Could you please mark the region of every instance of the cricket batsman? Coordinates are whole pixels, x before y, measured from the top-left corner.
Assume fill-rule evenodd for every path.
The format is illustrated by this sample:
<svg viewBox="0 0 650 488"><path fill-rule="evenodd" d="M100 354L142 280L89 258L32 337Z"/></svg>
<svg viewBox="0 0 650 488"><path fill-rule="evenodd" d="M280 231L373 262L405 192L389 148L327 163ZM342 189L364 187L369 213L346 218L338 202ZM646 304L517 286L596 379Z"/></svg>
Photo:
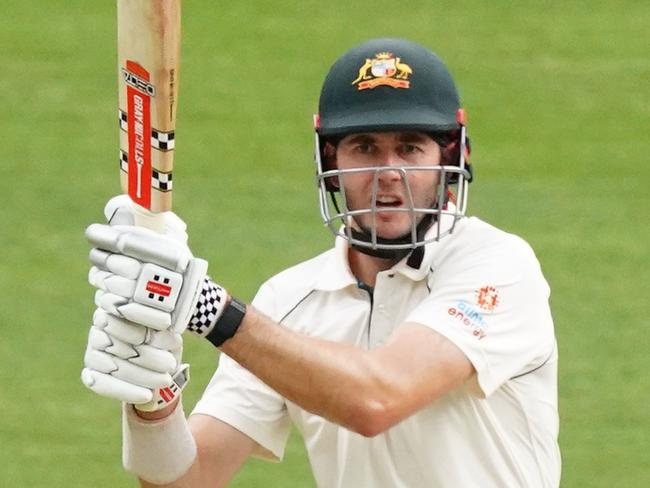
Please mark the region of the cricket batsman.
<svg viewBox="0 0 650 488"><path fill-rule="evenodd" d="M92 246L90 283L97 288L95 312L84 360L82 382L96 393L123 402L123 464L146 487L225 487L249 456L281 461L292 423L302 433L316 483L322 488L469 488L558 487L560 476L557 397L557 348L548 300L550 291L534 253L524 240L465 214L472 173L465 117L453 79L443 62L429 50L405 39L372 39L344 53L332 66L323 84L314 129L319 212L334 235L332 249L283 271L263 284L250 305L237 300L219 280L219 272L188 250L185 224L169 211L163 235L134 225L130 202L121 196L110 201L105 211L109 224L92 224L85 233ZM190 377L181 351L185 331L205 338L221 351L218 368L201 398L186 418L180 393Z"/></svg>

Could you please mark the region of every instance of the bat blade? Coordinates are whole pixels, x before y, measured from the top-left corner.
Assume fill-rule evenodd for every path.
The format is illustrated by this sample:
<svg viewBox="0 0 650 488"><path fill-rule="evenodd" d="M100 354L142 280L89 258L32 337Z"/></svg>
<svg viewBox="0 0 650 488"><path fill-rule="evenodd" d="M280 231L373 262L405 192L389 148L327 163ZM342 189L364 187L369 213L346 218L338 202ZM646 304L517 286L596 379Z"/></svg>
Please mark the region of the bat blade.
<svg viewBox="0 0 650 488"><path fill-rule="evenodd" d="M118 74L120 141L120 175L122 191L128 194L134 203L151 214L172 210L172 176L175 141L176 109L177 105L181 26L180 22L181 0L117 0L118 26Z"/></svg>

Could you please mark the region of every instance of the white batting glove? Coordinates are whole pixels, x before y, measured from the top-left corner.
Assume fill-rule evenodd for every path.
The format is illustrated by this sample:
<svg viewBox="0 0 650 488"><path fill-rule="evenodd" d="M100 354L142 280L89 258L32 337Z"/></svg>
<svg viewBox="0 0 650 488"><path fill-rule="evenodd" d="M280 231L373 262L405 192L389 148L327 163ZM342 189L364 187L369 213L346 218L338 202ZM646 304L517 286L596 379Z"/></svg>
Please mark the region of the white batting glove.
<svg viewBox="0 0 650 488"><path fill-rule="evenodd" d="M208 265L205 260L194 258L186 245L145 228L121 225L113 226L92 223L86 231L86 237L94 247L90 254L90 260L93 265L89 274L89 282L98 289L95 299L97 305L114 315L157 330L171 329L180 334L184 331L191 317L206 275Z"/></svg>
<svg viewBox="0 0 650 488"><path fill-rule="evenodd" d="M122 225L114 226L95 224L88 228L86 234L94 248L89 255L93 265L89 274L89 282L97 288L95 300L99 308L95 315L89 336L82 374L83 383L98 394L134 404L139 410L152 411L165 407L179 395L189 378L188 364L181 364L182 339L181 335L191 316L207 270L207 262L192 257L186 244L142 228ZM122 252L131 252L132 256L127 256Z"/></svg>
<svg viewBox="0 0 650 488"><path fill-rule="evenodd" d="M100 249L92 249L90 257L97 269L91 271L91 284L98 280L104 280L103 290L133 286L117 277L106 282L107 274L97 272L113 270L113 274L128 278L126 268L138 266L128 262L125 257L131 256L141 263L151 262L150 249L156 249L158 255L166 254L162 266L168 268L176 263L173 256L177 257L179 262L184 263L186 258L190 260L190 267L194 264L192 255L187 246L186 224L172 212L164 212L164 235L182 246L176 246L168 241L164 243L155 240L161 234L153 233L145 229L129 227L136 234L142 229L140 236L133 237L137 250L123 248L123 254L117 253L112 254ZM178 300L172 317L175 331L182 332L185 326L193 334L205 337L217 346L232 335L236 329L233 325L245 311L245 306L237 300L230 297L226 290L206 276L199 286L191 313L191 318L187 321L185 297L191 295L186 289L193 289L197 279L192 279L192 284L188 285L186 277L182 288L185 295ZM133 204L128 196L120 195L111 199L106 205L104 213L111 226L124 230L123 226L132 226L135 221ZM141 315L151 313L136 306L120 307L120 311L127 314L130 320L152 327L157 327ZM112 305L119 306L113 297L100 295L99 299L112 309ZM123 246L129 247L128 238L121 237ZM163 247L170 246L175 249L167 249L163 254ZM225 311L224 321L217 323ZM97 248L102 248L101 243L96 242ZM153 236L154 240L148 241L147 237ZM207 264L202 260L196 260L204 263L207 270ZM108 239L118 239L114 236ZM145 305L149 303L139 303Z"/></svg>
<svg viewBox="0 0 650 488"><path fill-rule="evenodd" d="M233 335L245 312L245 306L230 298L226 290L206 277L207 262L193 257L188 247L184 223L170 211L165 214L165 235L132 225L134 220L129 198L116 197L108 203L104 212L111 225L93 224L86 230L86 236L93 247L91 251L89 281L97 290L95 300L98 307L90 333L82 380L86 386L99 394L134 404L141 410L154 410L164 407L168 398L175 398L188 379L188 366L180 363L181 333L187 328L193 333L207 338L217 346ZM216 326L223 314L225 319L221 328Z"/></svg>
<svg viewBox="0 0 650 488"><path fill-rule="evenodd" d="M241 304L230 297L225 289L210 280L206 274L208 265L206 261L193 257L187 246L150 230L133 226L92 224L86 231L86 237L94 247L90 253L90 260L93 265L89 274L89 282L98 289L95 299L97 305L111 314L141 325L158 330L172 330L180 334L187 328L190 332L208 338L219 345L219 338L210 338L211 332L220 333L214 328L224 312L232 305L241 308ZM229 331L224 329L224 334L228 335Z"/></svg>
<svg viewBox="0 0 650 488"><path fill-rule="evenodd" d="M136 405L138 409L145 411L157 410L171 403L180 393L189 379L189 365L180 363L182 351L182 340L181 335L170 330L158 331L132 323L109 314L99 307L93 317L93 325L90 329L88 343L84 359L85 367L82 372L82 380L85 385L98 394Z"/></svg>

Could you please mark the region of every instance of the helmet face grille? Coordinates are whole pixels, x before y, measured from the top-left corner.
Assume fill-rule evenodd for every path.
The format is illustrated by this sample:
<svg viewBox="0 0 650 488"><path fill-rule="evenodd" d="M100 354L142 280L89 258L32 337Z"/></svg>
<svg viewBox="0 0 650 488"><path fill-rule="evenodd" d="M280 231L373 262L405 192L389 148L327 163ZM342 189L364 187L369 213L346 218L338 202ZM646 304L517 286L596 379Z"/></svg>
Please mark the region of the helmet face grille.
<svg viewBox="0 0 650 488"><path fill-rule="evenodd" d="M395 171L395 168L374 167L357 170L332 170L326 171L318 176L322 218L333 233L346 239L355 245L375 249L394 250L413 249L435 241L452 232L456 221L463 217L465 212L465 205L458 205L458 195L466 191L466 181L469 176L469 172L454 166L438 166L434 167L403 167L398 169L404 191L407 196L405 205L398 207L380 207L377 202L378 180L381 173L387 171ZM345 178L351 174L361 172L371 174L374 182L369 207L351 209L345 189ZM438 174L441 181L432 191L433 203L432 207L418 207L415 203L409 180L414 172L429 172ZM377 232L377 222L379 213L398 213L407 215L409 220L409 229L403 235L396 238L386 238ZM424 237L419 231L419 224L428 217L435 232L428 232ZM331 192L326 189L326 181L334 178L339 182L341 190L337 192ZM443 181L449 181L452 174L457 176L453 191ZM359 238L359 231L363 232L367 238Z"/></svg>
<svg viewBox="0 0 650 488"><path fill-rule="evenodd" d="M378 250L404 250L413 249L435 241L453 232L456 222L466 214L468 183L472 178L462 156L458 166L439 165L425 166L377 166L347 169L324 169L319 150L316 151L317 177L321 215L324 222L333 233L346 239L354 246ZM381 174L391 171L399 175L400 194L404 196L400 206L381 206L378 201ZM356 175L364 175L372 180L368 205L360 207L352 205L346 182ZM378 223L381 214L396 213L408 216L409 225L402 236L387 236L380 235ZM412 179L427 174L434 183L428 195L415 195ZM429 203L424 207L421 203L423 198ZM319 147L318 135L316 135L316 147ZM423 230L421 223L429 223ZM460 153L464 154L464 146Z"/></svg>

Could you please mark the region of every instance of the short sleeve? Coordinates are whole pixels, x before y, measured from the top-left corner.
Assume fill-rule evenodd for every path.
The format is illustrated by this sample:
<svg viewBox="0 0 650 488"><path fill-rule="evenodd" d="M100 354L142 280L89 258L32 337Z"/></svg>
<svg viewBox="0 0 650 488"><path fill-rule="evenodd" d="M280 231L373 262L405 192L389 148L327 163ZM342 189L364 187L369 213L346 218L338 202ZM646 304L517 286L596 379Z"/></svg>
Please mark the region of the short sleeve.
<svg viewBox="0 0 650 488"><path fill-rule="evenodd" d="M258 310L269 317L275 318L276 314L276 297L271 283L266 281L259 289L251 304Z"/></svg>
<svg viewBox="0 0 650 488"><path fill-rule="evenodd" d="M284 398L227 355L222 353L219 359L219 365L204 393L191 414L205 414L218 419L234 427L254 440L259 445L253 455L269 460L282 460L290 429L290 422ZM272 301L268 292L268 288L262 287L252 304L264 313L272 313L271 307Z"/></svg>
<svg viewBox="0 0 650 488"><path fill-rule="evenodd" d="M470 254L448 261L433 273L429 296L408 315L407 321L422 324L443 335L461 349L474 366L482 393L487 397L509 379L533 370L541 365L552 355L555 348L553 325L548 302L550 290L542 274L537 260L529 246L523 241L513 236L509 241L498 246L488 246Z"/></svg>

